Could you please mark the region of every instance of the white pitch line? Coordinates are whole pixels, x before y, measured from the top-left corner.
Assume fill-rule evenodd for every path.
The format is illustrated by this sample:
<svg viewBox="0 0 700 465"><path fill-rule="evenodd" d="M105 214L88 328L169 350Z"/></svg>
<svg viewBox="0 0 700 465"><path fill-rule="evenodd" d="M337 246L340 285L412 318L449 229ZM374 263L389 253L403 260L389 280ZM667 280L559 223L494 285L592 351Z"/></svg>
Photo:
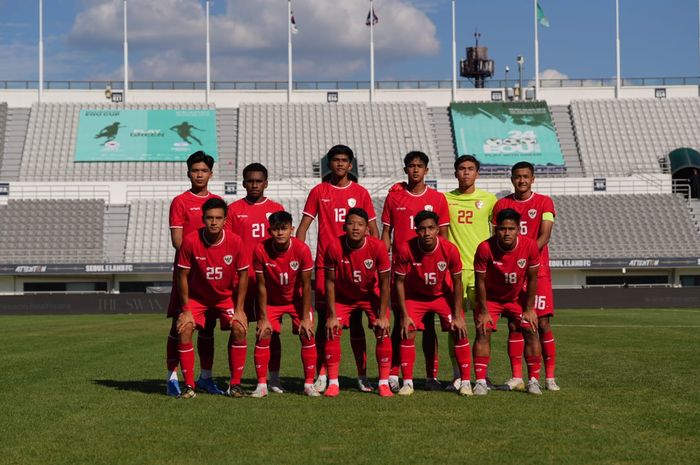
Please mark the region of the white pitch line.
<svg viewBox="0 0 700 465"><path fill-rule="evenodd" d="M586 324L582 325L570 324L551 324L551 326L556 327L569 327L576 328L574 327L589 328L700 328L700 325L656 325L652 324L646 325L590 325Z"/></svg>

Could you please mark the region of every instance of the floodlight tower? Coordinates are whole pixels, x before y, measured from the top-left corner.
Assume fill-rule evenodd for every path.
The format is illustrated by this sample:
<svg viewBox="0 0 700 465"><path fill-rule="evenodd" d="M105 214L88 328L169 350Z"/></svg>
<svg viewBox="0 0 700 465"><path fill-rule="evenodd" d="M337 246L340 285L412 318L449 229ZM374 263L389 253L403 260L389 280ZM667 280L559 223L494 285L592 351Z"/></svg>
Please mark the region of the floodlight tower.
<svg viewBox="0 0 700 465"><path fill-rule="evenodd" d="M474 79L475 88L485 88L485 79L492 77L494 72L494 61L488 58L488 47L479 47L479 39L481 35L478 31L474 33L475 39L475 46L466 48L466 59L460 61L460 75L467 78Z"/></svg>

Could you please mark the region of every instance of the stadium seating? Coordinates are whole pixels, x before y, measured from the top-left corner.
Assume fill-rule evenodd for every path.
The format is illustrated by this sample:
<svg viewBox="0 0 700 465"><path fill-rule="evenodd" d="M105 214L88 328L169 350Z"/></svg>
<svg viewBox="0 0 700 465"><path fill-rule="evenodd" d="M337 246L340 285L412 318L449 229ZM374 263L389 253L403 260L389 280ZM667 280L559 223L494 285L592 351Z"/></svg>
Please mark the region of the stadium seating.
<svg viewBox="0 0 700 465"><path fill-rule="evenodd" d="M700 238L690 217L687 205L682 197L674 194L631 194L627 195L609 195L553 196L557 210L557 221L550 245L551 258L628 258L633 257L662 258L700 256Z"/></svg>
<svg viewBox="0 0 700 465"><path fill-rule="evenodd" d="M14 264L37 263L101 263L103 259L103 222L105 203L101 200L42 200L9 200L7 205L0 205L0 261Z"/></svg>
<svg viewBox="0 0 700 465"><path fill-rule="evenodd" d="M168 216L170 200L164 199L147 200L136 200L131 203L127 231L125 254L125 262L130 263L163 263L172 262L174 255L174 251L171 244L169 232Z"/></svg>
<svg viewBox="0 0 700 465"><path fill-rule="evenodd" d="M359 161L372 176L393 176L401 172L403 155L412 150L422 150L428 153L435 153L435 141L431 131L427 106L421 103L382 103L372 104L359 103L355 104L242 104L239 109L238 130L238 172L249 162L258 161L275 168L270 174L275 177L314 177L313 165L320 160L331 146L341 143L352 147Z"/></svg>
<svg viewBox="0 0 700 465"><path fill-rule="evenodd" d="M700 125L700 98L678 98L676 99L632 99L610 100L585 100L572 102L571 107L580 152L586 173L590 176L624 176L634 173L662 172L659 161L674 149L681 147L700 147L700 133L697 129Z"/></svg>
<svg viewBox="0 0 700 465"><path fill-rule="evenodd" d="M23 149L26 136L30 110L27 108L6 108L6 122L4 129L0 129L0 138L4 137L3 146L0 150L0 180L5 181L17 181L19 178Z"/></svg>
<svg viewBox="0 0 700 465"><path fill-rule="evenodd" d="M162 181L181 180L183 176L183 164L178 162L153 162L149 163L137 162L96 162L74 163L74 155L80 109L113 109L114 105L73 104L61 103L59 104L36 104L32 106L22 160L20 174L20 181ZM214 109L213 105L195 104L128 104L120 107L126 109ZM235 154L230 143L223 146L228 150L219 152L219 163L224 166L234 166ZM223 134L219 133L217 138L230 142ZM221 126L227 129L231 127L230 121ZM231 118L230 113L223 116Z"/></svg>
<svg viewBox="0 0 700 465"><path fill-rule="evenodd" d="M2 102L4 103L0 103L0 170L2 165L5 145L5 139L6 127L8 108L7 103Z"/></svg>

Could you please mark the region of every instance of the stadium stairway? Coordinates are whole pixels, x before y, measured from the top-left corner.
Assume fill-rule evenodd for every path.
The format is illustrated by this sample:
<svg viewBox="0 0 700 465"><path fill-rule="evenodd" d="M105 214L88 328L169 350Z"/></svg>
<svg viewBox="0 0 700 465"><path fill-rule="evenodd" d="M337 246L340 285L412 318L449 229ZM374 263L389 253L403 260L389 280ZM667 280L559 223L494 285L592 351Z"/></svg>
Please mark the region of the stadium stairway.
<svg viewBox="0 0 700 465"><path fill-rule="evenodd" d="M585 172L581 160L576 141L570 107L562 105L550 105L550 109L552 120L555 126L557 134L567 170L568 177L585 177Z"/></svg>
<svg viewBox="0 0 700 465"><path fill-rule="evenodd" d="M6 124L4 130L4 142L0 148L0 180L5 181L15 181L19 180L19 176L25 139L28 127L30 112L30 108L7 108ZM0 128L1 132L4 129Z"/></svg>
<svg viewBox="0 0 700 465"><path fill-rule="evenodd" d="M449 107L428 107L429 123L431 127L433 135L435 141L436 153L428 155L434 160L433 165L434 171L430 177L451 177L454 171L453 166L456 155L456 150L454 142L454 136Z"/></svg>
<svg viewBox="0 0 700 465"><path fill-rule="evenodd" d="M217 111L217 124L219 159L219 167L215 166L215 173L220 180L230 180L237 179L240 172L243 167L237 167L238 135L238 108L219 108Z"/></svg>
<svg viewBox="0 0 700 465"><path fill-rule="evenodd" d="M689 207L690 211L691 219L700 236L700 199L692 199L692 197L689 201Z"/></svg>
<svg viewBox="0 0 700 465"><path fill-rule="evenodd" d="M129 214L129 205L105 205L104 220L104 244L105 258L107 262L116 263L124 262Z"/></svg>

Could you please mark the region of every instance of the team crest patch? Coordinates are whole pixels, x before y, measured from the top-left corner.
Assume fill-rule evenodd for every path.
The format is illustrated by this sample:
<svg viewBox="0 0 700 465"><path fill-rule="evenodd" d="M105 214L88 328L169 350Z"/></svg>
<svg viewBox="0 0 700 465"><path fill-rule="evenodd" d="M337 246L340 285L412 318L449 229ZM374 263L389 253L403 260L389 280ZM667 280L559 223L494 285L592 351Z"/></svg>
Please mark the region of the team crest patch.
<svg viewBox="0 0 700 465"><path fill-rule="evenodd" d="M526 264L526 259L520 259L517 261L517 265L521 268L524 268Z"/></svg>
<svg viewBox="0 0 700 465"><path fill-rule="evenodd" d="M355 207L357 203L356 199L352 198L351 198L349 199L348 200L348 205L352 208L354 208Z"/></svg>
<svg viewBox="0 0 700 465"><path fill-rule="evenodd" d="M534 219L535 218L537 214L537 210L535 209L530 209L528 212L528 216L532 219Z"/></svg>
<svg viewBox="0 0 700 465"><path fill-rule="evenodd" d="M289 265L290 267L293 271L297 271L299 267L299 262L297 261L290 261Z"/></svg>
<svg viewBox="0 0 700 465"><path fill-rule="evenodd" d="M232 255L225 255L223 259L226 265L230 265L231 264L233 259Z"/></svg>
<svg viewBox="0 0 700 465"><path fill-rule="evenodd" d="M371 269L373 267L374 261L371 259L366 259L365 261L364 259L364 264L367 269Z"/></svg>
<svg viewBox="0 0 700 465"><path fill-rule="evenodd" d="M447 267L447 263L445 261L441 261L437 263L437 266L440 272L445 271Z"/></svg>
<svg viewBox="0 0 700 465"><path fill-rule="evenodd" d="M477 200L475 203L476 208L479 209L483 208L484 202L480 200Z"/></svg>
<svg viewBox="0 0 700 465"><path fill-rule="evenodd" d="M432 212L433 210L433 206L431 205L426 205L424 209L426 211Z"/></svg>

